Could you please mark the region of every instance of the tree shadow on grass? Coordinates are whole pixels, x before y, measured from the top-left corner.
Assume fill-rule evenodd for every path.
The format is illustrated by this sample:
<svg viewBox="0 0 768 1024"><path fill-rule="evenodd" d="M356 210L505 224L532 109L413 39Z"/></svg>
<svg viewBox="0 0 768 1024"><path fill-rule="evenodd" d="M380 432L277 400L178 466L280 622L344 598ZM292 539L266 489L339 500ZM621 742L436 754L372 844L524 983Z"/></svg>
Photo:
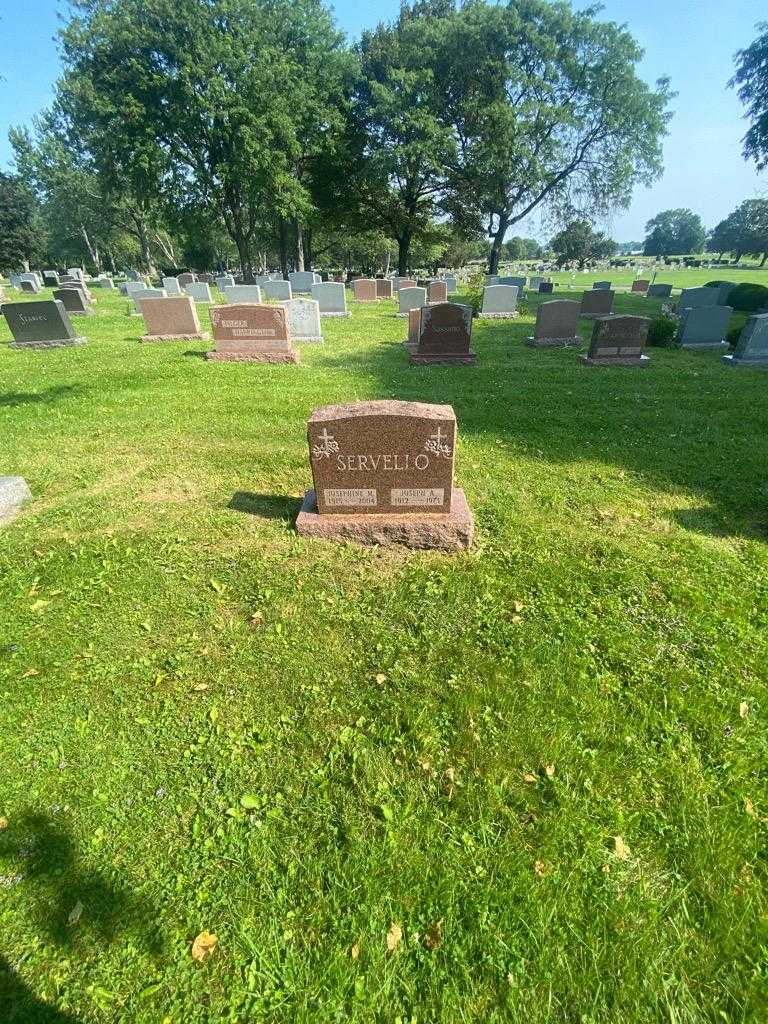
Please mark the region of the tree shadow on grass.
<svg viewBox="0 0 768 1024"><path fill-rule="evenodd" d="M477 367L411 367L404 347L391 343L367 345L352 353L326 354L321 362L330 369L360 373L377 380L379 396L453 405L457 416L460 438L503 440L507 453L538 457L556 466L582 462L619 466L661 492L681 494L683 505L698 497L701 514L671 513L685 528L716 536L738 535L757 540L766 540L766 513L765 466L768 462L768 376L723 366L719 351L709 354L650 348L651 364L643 370L629 367L585 367L579 360L579 349L533 349L524 344L533 327L524 321L473 321L472 348L479 354ZM614 312L652 317L660 311L660 301L620 292L615 298ZM525 297L532 314L540 302L561 298L580 299L580 289ZM579 326L585 352L593 324L581 319Z"/></svg>
<svg viewBox="0 0 768 1024"><path fill-rule="evenodd" d="M77 385L58 385L38 393L32 392L14 392L0 393L0 407L15 407L29 404L48 403L82 392L83 388Z"/></svg>
<svg viewBox="0 0 768 1024"><path fill-rule="evenodd" d="M227 505L228 508L253 515L261 518L282 520L292 524L301 508L302 500L284 495L272 495L238 491L233 496Z"/></svg>
<svg viewBox="0 0 768 1024"><path fill-rule="evenodd" d="M0 1020L5 1024L77 1024L77 1019L68 1013L61 1011L37 998L29 987L23 983L5 958L0 954Z"/></svg>
<svg viewBox="0 0 768 1024"><path fill-rule="evenodd" d="M28 811L16 816L0 834L0 873L8 889L23 887L25 912L33 919L36 928L59 946L70 947L81 944L91 944L97 951L112 942L129 936L153 954L161 952L162 942L156 925L157 913L119 880L91 868L84 863L63 823L37 811Z"/></svg>

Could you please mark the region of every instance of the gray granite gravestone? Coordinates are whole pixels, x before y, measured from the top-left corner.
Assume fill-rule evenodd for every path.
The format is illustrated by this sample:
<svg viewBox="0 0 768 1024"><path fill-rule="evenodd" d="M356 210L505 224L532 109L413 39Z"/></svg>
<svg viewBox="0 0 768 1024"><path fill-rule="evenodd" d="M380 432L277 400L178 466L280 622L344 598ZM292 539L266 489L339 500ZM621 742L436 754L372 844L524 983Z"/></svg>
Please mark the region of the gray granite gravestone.
<svg viewBox="0 0 768 1024"><path fill-rule="evenodd" d="M407 318L411 309L417 308L419 309L427 304L427 292L426 288L420 287L401 287L398 292L398 300L399 304L397 316Z"/></svg>
<svg viewBox="0 0 768 1024"><path fill-rule="evenodd" d="M262 289L263 295L265 299L281 301L286 301L292 299L292 287L289 281L271 279L265 282Z"/></svg>
<svg viewBox="0 0 768 1024"><path fill-rule="evenodd" d="M286 310L291 342L323 342L320 320L319 303L313 299L299 298L294 298L283 303Z"/></svg>
<svg viewBox="0 0 768 1024"><path fill-rule="evenodd" d="M167 294L168 297L177 296L182 294L182 289L178 279L175 277L162 277L162 285Z"/></svg>
<svg viewBox="0 0 768 1024"><path fill-rule="evenodd" d="M320 315L322 317L348 318L352 315L346 308L346 291L342 282L323 282L314 284L311 291L312 299L318 302Z"/></svg>
<svg viewBox="0 0 768 1024"><path fill-rule="evenodd" d="M725 338L733 310L728 306L695 306L684 309L681 314L677 338L678 344L683 348L700 349L728 347Z"/></svg>
<svg viewBox="0 0 768 1024"><path fill-rule="evenodd" d="M288 278L293 293L309 293L313 284L316 283L314 273L309 271L296 271L298 272L289 273Z"/></svg>
<svg viewBox="0 0 768 1024"><path fill-rule="evenodd" d="M225 286L222 290L227 304L240 303L256 303L261 304L262 300L260 286L256 285L237 285L234 284Z"/></svg>
<svg viewBox="0 0 768 1024"><path fill-rule="evenodd" d="M63 303L58 300L4 303L2 310L14 338L9 347L16 349L42 349L85 344L86 338L75 333Z"/></svg>
<svg viewBox="0 0 768 1024"><path fill-rule="evenodd" d="M20 289L25 292L34 294L38 294L41 290L39 285L36 280L23 279L20 283Z"/></svg>
<svg viewBox="0 0 768 1024"><path fill-rule="evenodd" d="M581 307L581 317L589 319L595 319L599 317L604 317L611 314L613 308L614 294L613 290L597 289L583 292Z"/></svg>
<svg viewBox="0 0 768 1024"><path fill-rule="evenodd" d="M581 340L578 331L578 323L580 312L580 303L572 300L552 300L538 305L536 323L533 336L527 339L527 344L533 347L562 347L580 344Z"/></svg>
<svg viewBox="0 0 768 1024"><path fill-rule="evenodd" d="M87 302L85 294L81 289L75 288L61 288L53 291L53 298L61 301L70 315L93 315L94 311L90 307Z"/></svg>
<svg viewBox="0 0 768 1024"><path fill-rule="evenodd" d="M42 272L43 286L47 288L57 288L60 284L58 271L50 270L45 270Z"/></svg>
<svg viewBox="0 0 768 1024"><path fill-rule="evenodd" d="M672 288L672 284L658 284L650 284L646 294L649 297L665 299L671 297Z"/></svg>
<svg viewBox="0 0 768 1024"><path fill-rule="evenodd" d="M729 365L768 370L768 314L757 314L749 317L740 335L733 354L723 356L723 362Z"/></svg>
<svg viewBox="0 0 768 1024"><path fill-rule="evenodd" d="M184 292L196 302L203 303L212 303L212 298L210 290L210 284L206 281L201 281L188 283L184 287Z"/></svg>
<svg viewBox="0 0 768 1024"><path fill-rule="evenodd" d="M227 287L231 287L235 285L234 275L229 274L225 274L216 278L215 282L218 289L223 293Z"/></svg>
<svg viewBox="0 0 768 1024"><path fill-rule="evenodd" d="M593 283L593 290L611 290L611 281L597 281Z"/></svg>
<svg viewBox="0 0 768 1024"><path fill-rule="evenodd" d="M164 289L152 288L143 287L143 288L131 290L130 295L133 305L133 309L129 311L132 316L141 316L141 309L140 300L152 298L164 298L168 296Z"/></svg>
<svg viewBox="0 0 768 1024"><path fill-rule="evenodd" d="M716 305L719 293L719 288L715 287L700 287L683 289L677 304L678 313L687 308Z"/></svg>
<svg viewBox="0 0 768 1024"><path fill-rule="evenodd" d="M593 366L610 366L614 365L633 366L647 366L650 360L648 356L644 355L644 350L650 319L645 317L617 315L598 318L595 323L588 353L580 358L585 364Z"/></svg>
<svg viewBox="0 0 768 1024"><path fill-rule="evenodd" d="M497 285L514 286L518 288L518 298L522 298L526 284L526 277L522 276L500 276L496 282Z"/></svg>
<svg viewBox="0 0 768 1024"><path fill-rule="evenodd" d="M518 287L513 285L499 284L489 286L484 289L480 316L484 318L503 319L513 319L519 316L516 308L518 296Z"/></svg>

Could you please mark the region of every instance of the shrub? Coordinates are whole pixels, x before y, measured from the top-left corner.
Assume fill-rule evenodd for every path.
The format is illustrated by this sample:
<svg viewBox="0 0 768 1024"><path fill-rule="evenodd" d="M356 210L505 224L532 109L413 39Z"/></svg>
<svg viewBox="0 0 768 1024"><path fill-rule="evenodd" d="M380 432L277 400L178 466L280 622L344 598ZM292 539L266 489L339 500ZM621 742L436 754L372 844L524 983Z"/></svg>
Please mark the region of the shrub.
<svg viewBox="0 0 768 1024"><path fill-rule="evenodd" d="M677 332L678 324L676 320L671 317L664 315L660 315L651 319L648 332L647 343L649 346L660 347L670 347L674 344L674 340Z"/></svg>
<svg viewBox="0 0 768 1024"><path fill-rule="evenodd" d="M751 313L768 307L768 288L762 285L751 283L743 283L734 287L728 297L728 303L734 310Z"/></svg>
<svg viewBox="0 0 768 1024"><path fill-rule="evenodd" d="M729 345L733 350L736 346L744 324L739 325L731 328L726 332L726 339Z"/></svg>
<svg viewBox="0 0 768 1024"><path fill-rule="evenodd" d="M482 296L485 283L485 272L479 271L469 278L468 286L465 292L466 298L468 303L472 308L475 315L480 313L482 305Z"/></svg>

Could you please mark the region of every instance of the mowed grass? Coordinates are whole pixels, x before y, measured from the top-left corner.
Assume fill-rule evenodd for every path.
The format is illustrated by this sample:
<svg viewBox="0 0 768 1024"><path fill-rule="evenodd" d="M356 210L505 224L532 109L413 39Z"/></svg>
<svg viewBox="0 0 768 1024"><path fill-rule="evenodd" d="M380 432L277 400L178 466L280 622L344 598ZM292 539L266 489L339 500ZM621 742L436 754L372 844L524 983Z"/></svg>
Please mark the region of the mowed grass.
<svg viewBox="0 0 768 1024"><path fill-rule="evenodd" d="M99 315L79 321L90 342L84 348L24 353L0 344L1 471L26 476L36 499L0 536L0 817L0 1019L4 1022L501 1022L757 1022L768 1013L766 861L768 661L768 374L725 367L717 354L655 349L647 370L586 368L575 351L538 351L523 345L533 321L474 323L475 368L410 368L401 344L406 328L392 304L354 305L350 321L323 320L325 345L303 345L298 367L206 363L203 343L138 344L142 320L125 316L125 299L96 291ZM477 518L476 546L460 555L330 545L298 537L292 523L311 480L305 435L307 415L321 404L388 397L453 404L460 424L456 472ZM205 929L218 935L218 948L203 964L191 958L192 939ZM660 303L619 293L616 310L646 313Z"/></svg>

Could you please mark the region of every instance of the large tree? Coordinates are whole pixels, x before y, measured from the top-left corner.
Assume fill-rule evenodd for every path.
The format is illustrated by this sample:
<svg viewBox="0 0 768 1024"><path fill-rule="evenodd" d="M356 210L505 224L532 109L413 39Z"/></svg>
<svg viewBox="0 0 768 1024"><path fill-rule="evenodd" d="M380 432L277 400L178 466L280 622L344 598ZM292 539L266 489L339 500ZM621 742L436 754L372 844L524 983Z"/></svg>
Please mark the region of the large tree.
<svg viewBox="0 0 768 1024"><path fill-rule="evenodd" d="M523 0L505 5L491 5L482 0L468 0L459 15L449 20L436 82L445 124L450 127L456 143L456 160L446 179L454 207L470 207L482 213L492 243L489 270L495 273L507 231L543 203L570 216L584 210L590 217L629 204L635 182L651 183L661 172L661 138L665 134L670 93L664 78L651 90L635 73L642 51L624 27L596 20L597 7L574 12L566 1Z"/></svg>
<svg viewBox="0 0 768 1024"><path fill-rule="evenodd" d="M736 55L736 72L728 85L738 88L738 95L747 108L747 117L750 122L750 126L744 138L744 155L746 159L753 159L761 171L768 166L768 21L758 24L760 34L748 48L738 51Z"/></svg>
<svg viewBox="0 0 768 1024"><path fill-rule="evenodd" d="M714 228L707 242L707 250L723 255L726 251L732 253L737 263L745 253L762 257L761 266L765 265L768 255L768 199L752 199L744 202Z"/></svg>
<svg viewBox="0 0 768 1024"><path fill-rule="evenodd" d="M687 208L679 208L661 212L646 223L646 238L644 244L644 254L650 256L681 255L699 253L703 250L706 234L700 217Z"/></svg>
<svg viewBox="0 0 768 1024"><path fill-rule="evenodd" d="M183 196L184 205L207 206L220 217L236 246L245 280L252 280L254 250L259 232L275 216L289 222L306 215L312 200L303 181L307 164L334 130L333 113L343 90L346 61L341 40L320 0L215 0L87 0L63 34L66 90L95 151L108 151L111 167L120 169L127 183L143 183L148 199L162 190Z"/></svg>
<svg viewBox="0 0 768 1024"><path fill-rule="evenodd" d="M4 271L15 270L38 259L45 252L45 245L39 213L33 194L20 177L0 172L0 270Z"/></svg>
<svg viewBox="0 0 768 1024"><path fill-rule="evenodd" d="M555 254L558 264L575 263L581 268L589 261L607 258L615 254L618 245L603 233L595 231L587 220L577 220L570 223L551 240L550 247Z"/></svg>

